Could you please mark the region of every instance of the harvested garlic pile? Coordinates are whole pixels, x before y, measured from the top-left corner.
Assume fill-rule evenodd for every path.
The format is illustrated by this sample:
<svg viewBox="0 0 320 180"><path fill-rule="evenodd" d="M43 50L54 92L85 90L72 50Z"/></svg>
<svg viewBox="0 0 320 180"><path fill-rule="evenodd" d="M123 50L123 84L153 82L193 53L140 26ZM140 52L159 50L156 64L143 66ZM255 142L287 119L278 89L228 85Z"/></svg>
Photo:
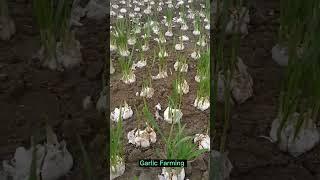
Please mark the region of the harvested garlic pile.
<svg viewBox="0 0 320 180"><path fill-rule="evenodd" d="M151 143L155 143L156 141L156 134L154 130L150 127L148 127L143 130L137 129L136 128L129 132L127 136L129 143L136 145L137 147L141 147L145 148L150 146Z"/></svg>

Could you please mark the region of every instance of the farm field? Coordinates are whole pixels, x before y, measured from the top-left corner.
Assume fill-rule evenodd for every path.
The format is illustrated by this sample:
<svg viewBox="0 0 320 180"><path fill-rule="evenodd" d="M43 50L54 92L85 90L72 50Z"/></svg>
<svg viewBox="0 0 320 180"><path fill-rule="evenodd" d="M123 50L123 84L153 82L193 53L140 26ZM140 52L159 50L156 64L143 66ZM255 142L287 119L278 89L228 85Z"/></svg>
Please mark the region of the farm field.
<svg viewBox="0 0 320 180"><path fill-rule="evenodd" d="M280 0L119 0L0 0L0 180L107 180L210 180L320 180L320 50L320 0ZM187 160L187 167L142 167L138 164L143 160Z"/></svg>
<svg viewBox="0 0 320 180"><path fill-rule="evenodd" d="M123 148L123 161L126 169L115 179L129 179L134 176L146 179L160 178L169 179L171 175L162 172L161 168L143 168L138 166L138 159L169 159L168 144L164 142L161 132L165 138L170 136L170 128L174 128L174 135L178 132L178 124L185 125L184 133L192 138L187 141L195 146L190 150L195 151L199 147L192 142L196 134L208 135L209 129L209 90L210 85L209 76L209 16L206 1L147 1L111 1L111 23L110 45L111 53L110 57L112 66L110 70L110 98L111 126L117 127L119 119L119 111L123 112ZM203 153L198 157L187 160L193 160L183 172L177 174L178 178L195 179L201 178L208 179L208 153ZM154 118L157 128L147 118L144 111L146 106ZM152 128L146 138L142 141L138 134L146 128ZM173 152L171 159L181 159L178 153ZM196 98L201 98L199 105L195 104ZM113 135L111 131L111 142ZM176 149L172 151L180 151Z"/></svg>

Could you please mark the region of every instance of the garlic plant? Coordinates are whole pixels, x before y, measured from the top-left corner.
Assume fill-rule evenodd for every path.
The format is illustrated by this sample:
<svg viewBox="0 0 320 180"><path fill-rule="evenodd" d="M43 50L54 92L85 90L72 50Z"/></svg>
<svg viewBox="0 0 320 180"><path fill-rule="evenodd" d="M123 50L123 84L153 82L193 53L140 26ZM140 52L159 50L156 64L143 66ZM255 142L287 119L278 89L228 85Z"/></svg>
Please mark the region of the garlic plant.
<svg viewBox="0 0 320 180"><path fill-rule="evenodd" d="M220 59L219 66L217 69L218 73L216 76L218 76L217 86L218 95L217 100L223 103L224 99L224 92L227 91L232 94L230 100L232 104L241 104L253 96L253 81L251 76L248 72L248 69L240 57L234 57L238 55L239 48L237 47L241 38L241 33L233 33L229 34L226 32L220 33L220 37L219 42L214 42L222 44L214 51L220 56L215 59ZM238 3L226 1L221 4L217 12L224 13L220 18L220 28L224 30L228 24L229 20L229 13L225 10L230 9L238 9L242 6L242 2ZM233 47L229 48L225 48L226 44L225 40L227 40L227 34L229 38L230 36L230 41ZM241 24L238 23L237 26L232 27L235 29L239 29ZM231 58L227 57L228 52ZM219 20L215 20L216 23ZM231 83L225 83L230 82Z"/></svg>
<svg viewBox="0 0 320 180"><path fill-rule="evenodd" d="M212 163L210 164L214 178L219 179L229 179L230 173L232 169L232 166L228 158L226 143L228 135L227 134L230 126L231 96L230 89L231 91L231 83L234 71L235 63L237 59L238 54L239 42L239 34L232 34L231 41L231 47L226 47L226 40L227 38L225 30L228 22L228 9L234 5L231 4L235 1L229 0L216 0L216 12L214 21L215 23L213 29L215 36L213 40L215 45L212 50L214 55L213 68L213 94L214 102L213 107L214 112L212 115L215 120L217 118L216 111L216 99L218 99L219 92L219 81L223 75L223 83L220 83L224 85L224 90L222 94L224 102L224 117L221 121L222 127L222 134L220 138L220 142L219 151L211 150L211 160L217 163ZM210 130L216 132L216 121L212 121L211 125L214 129Z"/></svg>
<svg viewBox="0 0 320 180"><path fill-rule="evenodd" d="M196 98L194 102L194 106L198 109L202 111L203 111L207 110L210 106L210 80L209 78L205 78L205 79L200 80L199 84L198 82L197 94Z"/></svg>
<svg viewBox="0 0 320 180"><path fill-rule="evenodd" d="M142 36L144 44L142 46L142 51L148 51L149 49L149 40L151 36L151 29L152 29L150 24L150 20L145 24L144 29L145 31L143 35Z"/></svg>
<svg viewBox="0 0 320 180"><path fill-rule="evenodd" d="M226 54L221 54L219 61L221 69L221 74L218 75L223 76L224 92L223 94L224 96L225 115L224 120L223 133L224 133L221 138L220 148L220 152L224 152L225 151L225 147L227 135L227 132L229 128L230 122L231 100L231 85L234 72L235 66L237 60L237 56L239 47L239 35L238 34L234 35L233 34L232 42L232 46L228 49L231 53L231 57L226 57ZM225 36L220 38L219 44L221 48L224 48L226 44L224 44L224 39L221 38L226 38ZM221 49L219 49L218 53L227 53Z"/></svg>
<svg viewBox="0 0 320 180"><path fill-rule="evenodd" d="M208 78L209 77L208 74L210 74L210 66L208 66L210 63L210 58L208 56L208 51L206 52L201 54L197 64L197 73L195 77L195 81L199 83L202 80L204 80Z"/></svg>
<svg viewBox="0 0 320 180"><path fill-rule="evenodd" d="M179 72L178 71L176 79L174 81L174 86L178 94L182 95L183 94L187 94L189 91L189 86L183 74Z"/></svg>
<svg viewBox="0 0 320 180"><path fill-rule="evenodd" d="M209 137L208 133L206 134L196 134L194 138L194 143L198 145L198 149L206 149L210 150L210 135Z"/></svg>
<svg viewBox="0 0 320 180"><path fill-rule="evenodd" d="M134 129L128 133L128 137L129 143L133 144L139 147L145 148L149 147L151 143L155 143L156 141L156 134L152 128L148 126L143 130L139 129Z"/></svg>
<svg viewBox="0 0 320 180"><path fill-rule="evenodd" d="M180 82L176 80L176 81L173 82L173 90L171 96L169 96L168 101L168 106L164 112L164 120L171 124L179 123L182 118L183 114L181 110L182 94L180 93L184 91L181 89L185 86L184 82Z"/></svg>
<svg viewBox="0 0 320 180"><path fill-rule="evenodd" d="M154 34L158 35L159 33L160 28L160 24L158 22L154 22L153 27L152 25L152 30Z"/></svg>
<svg viewBox="0 0 320 180"><path fill-rule="evenodd" d="M159 59L158 67L159 71L158 75L151 77L154 79L162 79L167 77L168 76L167 73L167 61L166 56L167 58L168 54L166 51L165 46L166 45L158 43L159 47L158 59Z"/></svg>
<svg viewBox="0 0 320 180"><path fill-rule="evenodd" d="M170 159L184 159L188 161L194 160L202 154L208 151L208 149L198 149L197 145L193 143L192 136L187 136L185 133L185 125L182 126L180 122L176 124L172 124L170 130L169 135L165 136L157 124L152 114L149 110L147 104L146 106L146 102L143 110L148 122L153 126L160 135L162 139L165 143L165 151L164 156L159 158ZM185 171L183 167L166 167L162 169L161 175L158 175L159 180L172 180L170 179L184 180L185 176Z"/></svg>
<svg viewBox="0 0 320 180"><path fill-rule="evenodd" d="M201 59L199 61L198 68L197 66L198 81L197 95L195 100L194 102L194 106L202 111L203 111L209 108L210 106L210 51L209 48L206 52L201 55Z"/></svg>
<svg viewBox="0 0 320 180"><path fill-rule="evenodd" d="M136 34L140 34L141 32L141 26L140 28L141 24L139 21L139 19L135 19L137 18L133 19L134 24L133 28L133 32Z"/></svg>
<svg viewBox="0 0 320 180"><path fill-rule="evenodd" d="M180 36L178 41L180 42L177 44L173 43L175 44L175 50L180 51L184 50L185 46L184 48L183 40L182 33L181 31L181 36Z"/></svg>
<svg viewBox="0 0 320 180"><path fill-rule="evenodd" d="M199 37L199 39L196 43L197 45L203 47L207 46L206 38L207 38L204 34L200 34Z"/></svg>
<svg viewBox="0 0 320 180"><path fill-rule="evenodd" d="M248 33L248 27L247 27L250 21L249 12L247 8L243 7L242 8L240 3L239 5L231 10L230 19L226 27L226 32L229 33L240 33L244 35L247 35Z"/></svg>
<svg viewBox="0 0 320 180"><path fill-rule="evenodd" d="M294 36L298 38L299 37L298 43L299 45L296 50L298 52L302 50L299 47L303 40L303 35L306 31L297 32L293 35L292 29L297 25L306 28L309 20L309 15L316 2L312 0L307 2L300 1L296 0L291 1L287 0L280 0L280 26L278 32L278 43L273 47L271 51L273 60L281 66L287 66L289 57L288 49L290 45L289 43L290 39ZM295 17L294 19L291 17Z"/></svg>
<svg viewBox="0 0 320 180"><path fill-rule="evenodd" d="M133 52L130 53L132 54L128 57L120 57L119 61L121 69L122 77L122 81L126 84L130 84L135 82L136 81L136 77L132 69L133 63L132 56L133 58Z"/></svg>
<svg viewBox="0 0 320 180"><path fill-rule="evenodd" d="M135 69L136 67L141 68L145 67L146 65L147 67L147 58L145 57L145 53L142 49L142 45L140 49L139 48L140 52L140 56L138 62L133 64L132 69Z"/></svg>
<svg viewBox="0 0 320 180"><path fill-rule="evenodd" d="M165 34L163 34L163 32L160 26L159 30L159 34L158 32L159 37L154 40L161 44L167 43L166 42Z"/></svg>
<svg viewBox="0 0 320 180"><path fill-rule="evenodd" d="M188 10L188 14L189 13L187 17L189 19L193 19L191 20L195 19L195 16L196 12L194 7L194 3L193 0L190 2L189 1L190 5Z"/></svg>
<svg viewBox="0 0 320 180"><path fill-rule="evenodd" d="M62 70L65 68L71 68L79 65L82 59L80 48L81 48L80 42L75 39L75 34L71 30L71 15L72 3L66 0L59 1L49 0L33 0L34 13L36 18L36 21L40 29L40 35L42 47L39 52L39 59L43 62L43 66L48 67L53 70Z"/></svg>
<svg viewBox="0 0 320 180"><path fill-rule="evenodd" d="M197 13L195 17L194 26L193 34L197 36L201 34L201 30L200 32L201 28L201 20L199 14Z"/></svg>
<svg viewBox="0 0 320 180"><path fill-rule="evenodd" d="M129 56L130 53L128 47L128 27L127 20L123 18L119 19L118 18L115 27L115 35L117 46L118 54L119 52L120 56L125 57Z"/></svg>
<svg viewBox="0 0 320 180"><path fill-rule="evenodd" d="M125 169L125 159L124 155L123 136L123 122L121 113L120 112L120 117L117 123L116 124L112 124L110 130L110 179L112 180L120 176L124 173Z"/></svg>
<svg viewBox="0 0 320 180"><path fill-rule="evenodd" d="M152 97L154 94L154 89L152 87L152 80L150 76L147 77L149 78L146 78L143 82L142 89L140 93L140 95L141 97L152 98Z"/></svg>
<svg viewBox="0 0 320 180"><path fill-rule="evenodd" d="M59 142L57 136L54 132L50 126L46 126L46 132L45 143L41 144L36 144L34 137L31 137L31 145L30 149L26 149L25 147L21 146L16 149L14 156L10 161L5 160L1 163L0 178L5 180L9 179L20 180L30 179L34 180L39 179L48 179L55 180L60 179L67 175L73 167L74 161L72 156L70 152L68 151L66 142L63 140Z"/></svg>
<svg viewBox="0 0 320 180"><path fill-rule="evenodd" d="M140 147L145 148L149 147L151 144L156 142L156 134L152 127L146 122L145 121L145 125L144 129L141 129L141 122L143 122L144 121L141 119L145 118L139 113L141 112L136 109L137 114L136 119L137 117L137 128L133 129L134 130L129 131L127 136L129 143L135 145L136 147Z"/></svg>
<svg viewBox="0 0 320 180"><path fill-rule="evenodd" d="M272 124L270 136L273 141L278 144L281 150L287 152L296 157L312 149L317 144L320 142L320 134L318 126L317 128L318 117L320 110L320 87L318 82L320 77L320 65L319 60L320 54L318 50L320 37L319 33L320 27L320 18L319 14L320 6L320 1L310 1L306 6L310 8L309 13L305 12L309 22L305 25L304 23L295 25L291 32L288 43L289 47L288 51L289 55L289 63L287 69L286 77L283 82L283 86L280 96L280 104L278 114ZM302 44L304 50L302 54L297 54L296 48ZM294 5L300 4L297 1Z"/></svg>
<svg viewBox="0 0 320 180"><path fill-rule="evenodd" d="M181 6L181 11L179 13L180 15L179 20L181 21L179 21L181 24L181 28L179 28L183 31L187 31L189 28L187 24L187 18L184 6Z"/></svg>
<svg viewBox="0 0 320 180"><path fill-rule="evenodd" d="M188 66L186 58L181 55L180 55L174 65L174 67L175 71L182 72L187 72L188 70Z"/></svg>
<svg viewBox="0 0 320 180"><path fill-rule="evenodd" d="M201 48L197 46L197 44L194 45L194 51L190 54L192 55L190 55L192 59L197 60L201 57L200 49Z"/></svg>
<svg viewBox="0 0 320 180"><path fill-rule="evenodd" d="M133 114L133 110L131 109L131 105L130 107L126 102L124 102L124 106L122 107L120 106L119 108L115 108L113 112L110 113L110 118L112 121L119 122L119 120L125 120L131 118Z"/></svg>
<svg viewBox="0 0 320 180"><path fill-rule="evenodd" d="M111 29L110 36L110 52L113 52L117 50L117 37L116 39L117 35L115 31L114 33Z"/></svg>
<svg viewBox="0 0 320 180"><path fill-rule="evenodd" d="M174 124L180 121L183 115L182 111L179 109L173 108L172 102L171 102L164 112L164 120L171 124ZM173 100L168 100L171 101Z"/></svg>
<svg viewBox="0 0 320 180"><path fill-rule="evenodd" d="M210 30L210 18L211 10L210 8L211 4L210 0L206 0L205 11L206 11L205 13L205 17L204 22L208 24L205 25L205 29L207 30Z"/></svg>
<svg viewBox="0 0 320 180"><path fill-rule="evenodd" d="M0 3L0 39L3 40L9 40L15 32L16 30L14 21L10 18L9 14L9 10L7 2L7 0L2 0Z"/></svg>
<svg viewBox="0 0 320 180"><path fill-rule="evenodd" d="M128 31L128 43L127 41L128 45L134 46L132 45L135 45L137 40L136 35L134 31L134 29L130 29L130 31Z"/></svg>
<svg viewBox="0 0 320 180"><path fill-rule="evenodd" d="M173 23L172 25L173 21L172 23L173 17L173 10L170 8L168 8L165 13L165 24L168 28L165 34L165 36L172 37L173 35L172 29Z"/></svg>

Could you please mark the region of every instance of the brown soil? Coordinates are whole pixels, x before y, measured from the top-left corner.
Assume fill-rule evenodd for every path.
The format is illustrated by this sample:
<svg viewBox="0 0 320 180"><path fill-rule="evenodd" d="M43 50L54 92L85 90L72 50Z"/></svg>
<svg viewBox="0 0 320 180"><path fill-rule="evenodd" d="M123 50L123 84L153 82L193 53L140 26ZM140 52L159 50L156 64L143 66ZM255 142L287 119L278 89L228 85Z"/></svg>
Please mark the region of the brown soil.
<svg viewBox="0 0 320 180"><path fill-rule="evenodd" d="M312 151L306 153L298 158L294 158L286 153L281 152L276 145L259 136L263 135L268 136L271 124L277 113L278 98L281 82L284 72L284 68L279 67L272 59L271 54L271 48L276 44L278 24L277 19L279 16L279 2L274 0L270 1L251 1L250 14L251 21L249 27L249 35L242 40L240 56L248 67L249 72L253 78L254 82L254 95L251 99L240 105L235 106L233 110L227 146L229 153L229 158L234 166L230 179L235 180L310 180L320 180L320 145L316 146ZM221 128L221 123L217 126Z"/></svg>
<svg viewBox="0 0 320 180"><path fill-rule="evenodd" d="M83 58L83 62L81 66L64 72L56 72L40 67L40 63L32 58L39 48L39 34L36 26L33 20L30 2L18 0L16 1L9 1L9 9L17 27L17 32L10 41L0 41L0 72L1 76L0 91L0 115L2 120L0 127L0 161L7 159L11 159L17 147L20 146L30 147L30 135L39 136L44 129L46 115L48 118L48 123L52 125L60 140L65 139L67 142L67 146L74 158L74 166L72 170L65 179L75 179L79 180L84 179L83 166L84 165L78 142L76 138L76 134L80 135L88 152L90 157L100 157L93 161L93 168L98 180L105 176L105 167L103 166L105 159L102 153L105 152L104 121L104 117L95 111L95 103L102 88L101 75L104 62L104 57L105 53L103 39L106 26L104 21L98 22L94 20L83 19L83 27L75 29L77 36L83 47L81 50ZM88 95L92 97L93 105L89 110L83 110L82 105L82 100Z"/></svg>

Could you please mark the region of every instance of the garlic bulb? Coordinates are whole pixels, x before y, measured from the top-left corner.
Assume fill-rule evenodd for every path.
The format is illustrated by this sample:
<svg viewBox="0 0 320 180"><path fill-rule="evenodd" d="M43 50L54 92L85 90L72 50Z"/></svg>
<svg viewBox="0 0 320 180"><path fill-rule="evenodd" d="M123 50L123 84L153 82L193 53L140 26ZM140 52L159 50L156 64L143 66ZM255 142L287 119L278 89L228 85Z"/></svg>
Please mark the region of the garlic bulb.
<svg viewBox="0 0 320 180"><path fill-rule="evenodd" d="M171 124L174 123L174 124L180 121L183 115L182 111L179 109L175 109L168 107L167 108L164 112L164 120Z"/></svg>
<svg viewBox="0 0 320 180"><path fill-rule="evenodd" d="M125 103L124 107L119 108L115 108L113 112L111 112L110 117L111 120L117 122L118 122L120 118L120 114L122 115L122 119L124 119L122 120L129 119L131 116L132 118L133 112L130 106L126 103Z"/></svg>
<svg viewBox="0 0 320 180"><path fill-rule="evenodd" d="M209 135L203 134L196 134L194 139L194 143L198 144L199 149L206 149L210 150L210 139Z"/></svg>
<svg viewBox="0 0 320 180"><path fill-rule="evenodd" d="M156 141L156 134L154 130L150 127L149 126L143 130L138 129L134 129L128 133L127 137L129 141L129 143L136 145L137 147L141 147L145 148L150 146L151 143L155 143Z"/></svg>

